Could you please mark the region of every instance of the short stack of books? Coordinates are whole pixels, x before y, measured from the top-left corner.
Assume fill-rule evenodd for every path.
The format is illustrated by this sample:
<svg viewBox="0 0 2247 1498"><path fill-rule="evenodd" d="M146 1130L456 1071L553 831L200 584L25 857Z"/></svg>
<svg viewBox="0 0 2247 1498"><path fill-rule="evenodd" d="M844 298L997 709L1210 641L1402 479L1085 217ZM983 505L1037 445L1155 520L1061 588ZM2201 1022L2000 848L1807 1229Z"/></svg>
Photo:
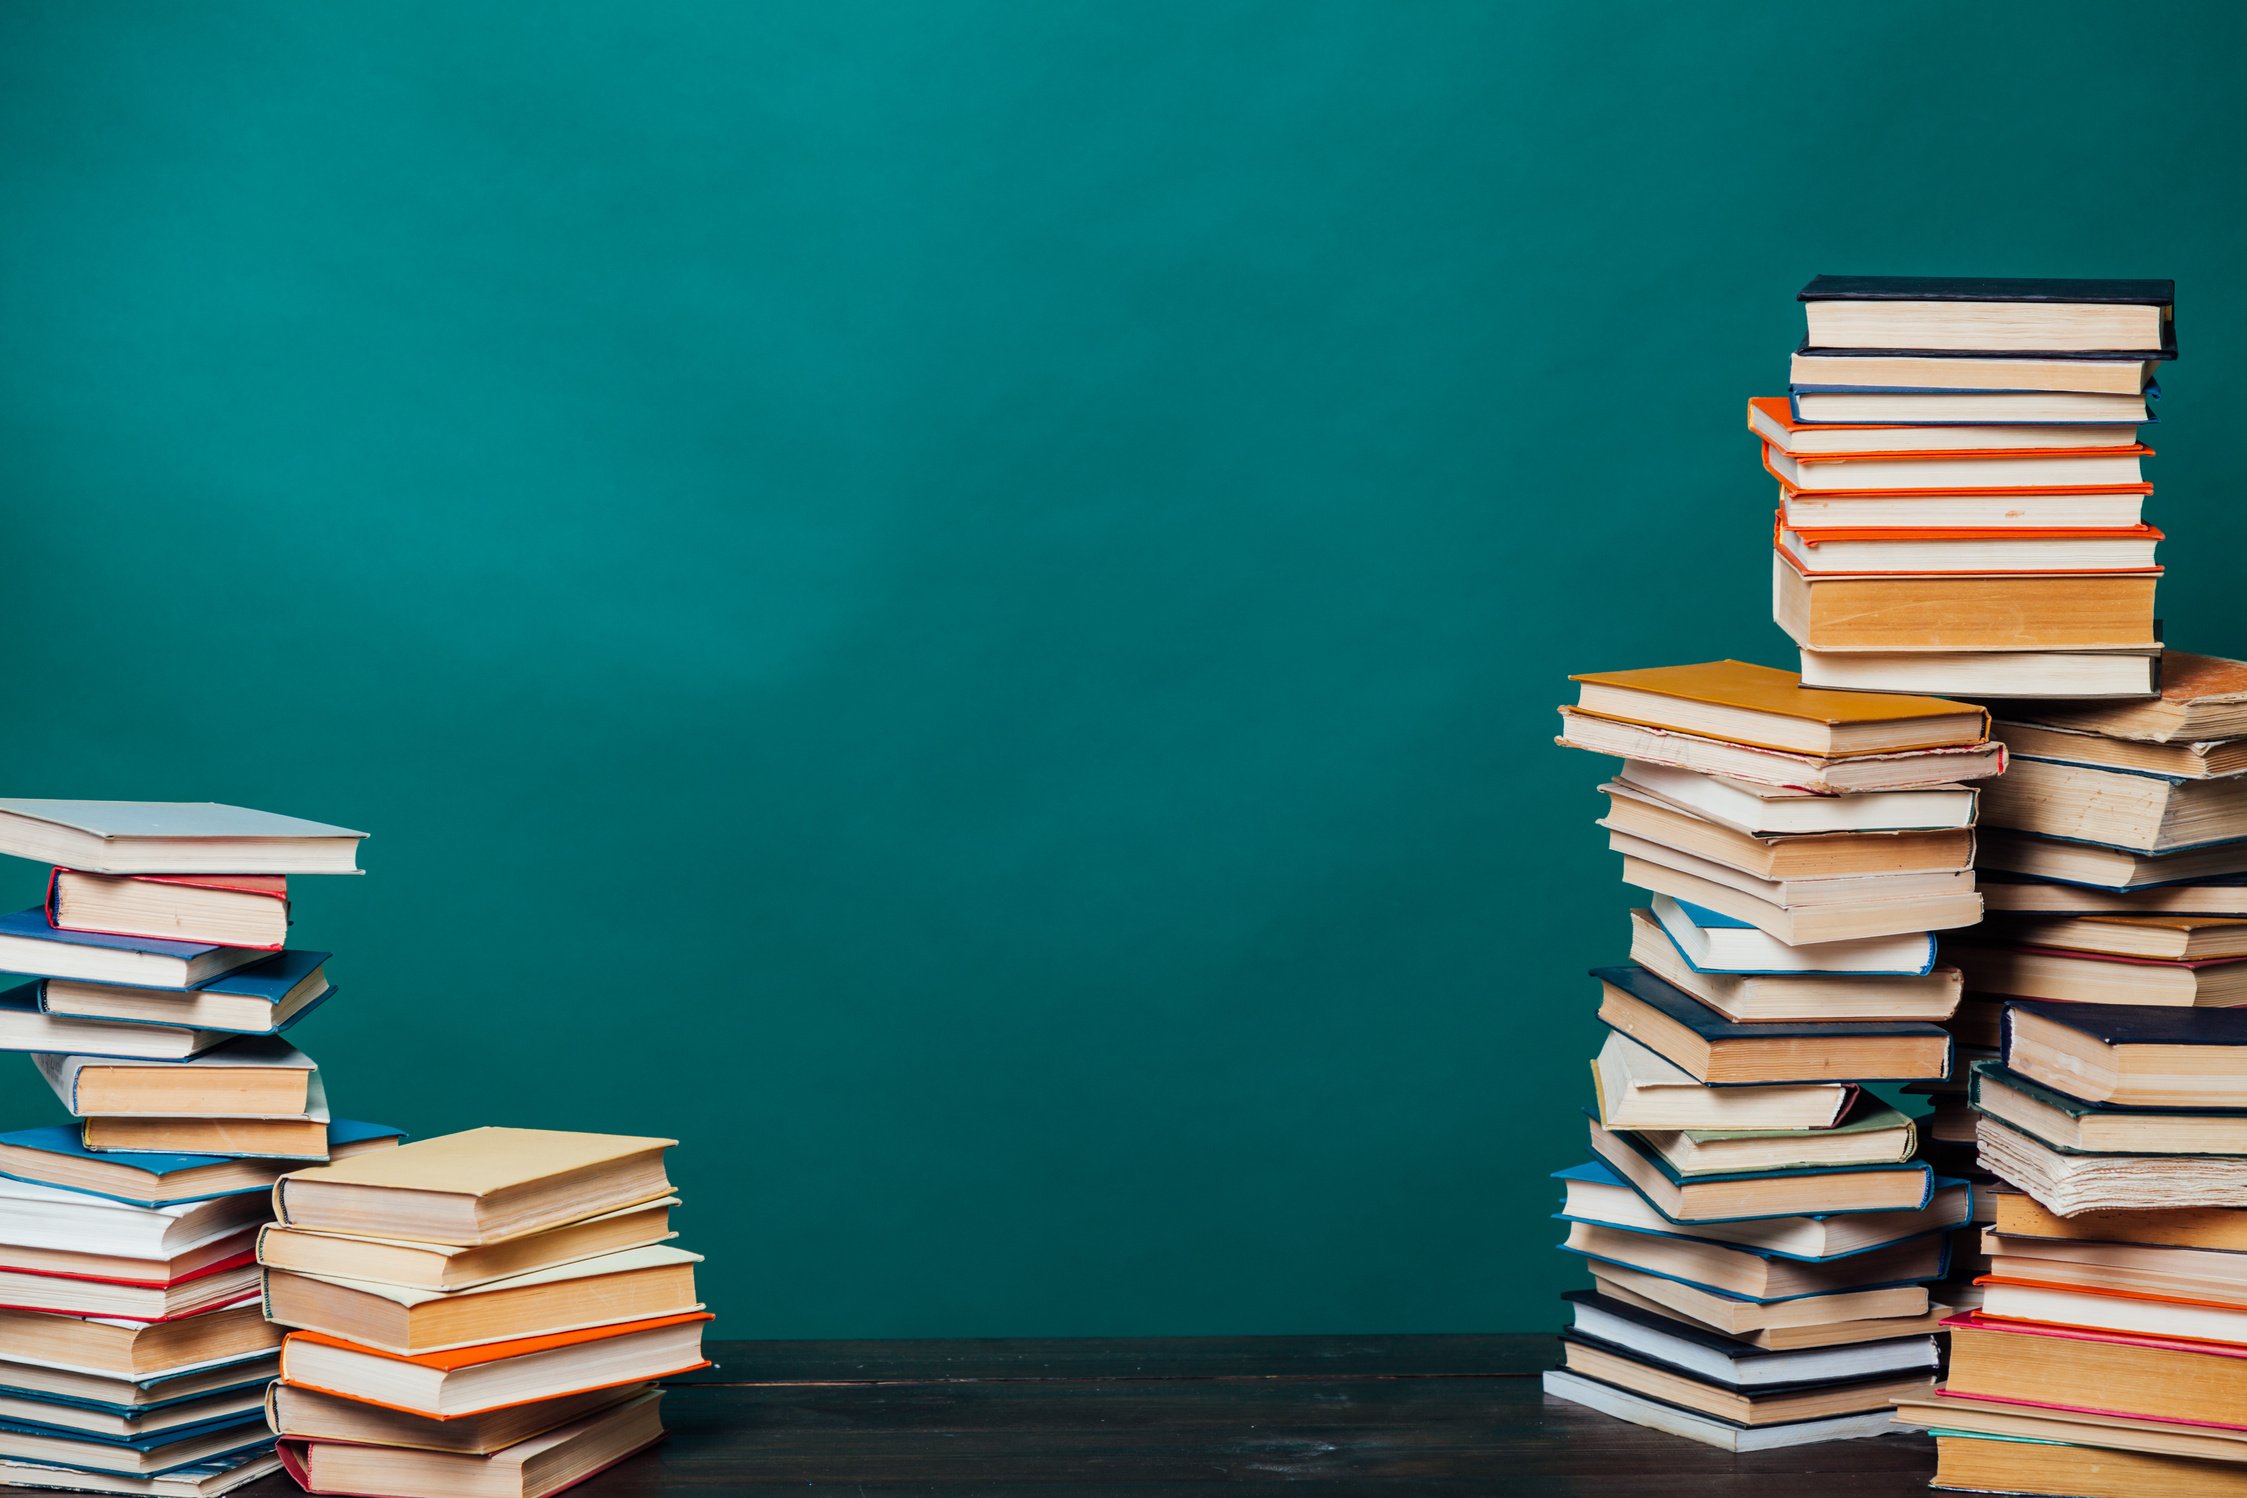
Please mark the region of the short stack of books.
<svg viewBox="0 0 2247 1498"><path fill-rule="evenodd" d="M279 1177L300 1165L395 1147L397 1130L329 1118L313 1066L280 1035L330 994L325 953L286 950L288 877L355 871L356 832L238 808L197 804L0 800L0 851L51 863L46 904L0 918L0 966L33 979L0 995L0 1048L28 1052L77 1121L0 1134L0 1482L120 1493L221 1494L275 1468L262 1406L280 1338L261 1313L253 1241Z"/></svg>
<svg viewBox="0 0 2247 1498"><path fill-rule="evenodd" d="M1951 1076L1949 1020L1962 992L1957 971L1937 965L1934 933L1980 917L1972 867L1977 781L2003 769L1982 708L1937 699L1805 689L1793 673L1728 661L1581 676L1579 703L1563 710L1562 744L1622 758L1601 824L1651 907L1631 912L1630 963L1596 970L1607 1037L1596 1060L1590 1161L1562 1173L1567 1249L1588 1261L1597 1290L1570 1296L1576 1311L1549 1393L1625 1419L1736 1451L1885 1432L1891 1400L1925 1391L1937 1358L1932 1330L1947 1311L1926 1289L1946 1274L1947 1235L1969 1222L1970 1190L1915 1158L1915 1126L1864 1085L1939 1082Z"/></svg>
<svg viewBox="0 0 2247 1498"><path fill-rule="evenodd" d="M677 1203L663 1163L670 1139L483 1127L288 1176L274 1192L277 1219L257 1239L268 1316L288 1328L269 1411L285 1466L307 1489L321 1494L541 1498L589 1477L662 1438L657 1379L708 1365L700 1349L706 1314L695 1292L695 1255L671 1246L670 1211Z"/></svg>
<svg viewBox="0 0 2247 1498"><path fill-rule="evenodd" d="M1975 280L1817 276L1802 291L1808 335L1793 359L1788 397L1751 400L1747 419L1779 488L1774 565L1774 616L1801 648L1802 679L1816 686L1996 699L2141 697L2153 690L2159 645L2154 603L2160 534L2140 513L2148 494L2137 427L2150 421L2156 363L2176 356L2171 281Z"/></svg>

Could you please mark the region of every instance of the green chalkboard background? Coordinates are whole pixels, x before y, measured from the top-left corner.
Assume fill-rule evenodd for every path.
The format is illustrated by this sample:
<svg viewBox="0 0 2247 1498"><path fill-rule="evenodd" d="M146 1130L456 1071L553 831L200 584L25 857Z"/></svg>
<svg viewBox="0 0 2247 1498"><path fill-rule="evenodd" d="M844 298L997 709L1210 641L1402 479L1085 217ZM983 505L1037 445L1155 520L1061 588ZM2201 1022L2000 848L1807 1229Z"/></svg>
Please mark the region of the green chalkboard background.
<svg viewBox="0 0 2247 1498"><path fill-rule="evenodd" d="M342 1110L431 1132L501 1121L678 1135L686 1229L730 1336L1481 1329L1551 1324L1565 1283L1544 1172L1579 1157L1593 995L1583 968L1618 957L1628 896L1592 822L1603 764L1550 745L1566 672L1728 654L1785 662L1764 598L1771 488L1742 429L1743 400L1781 387L1803 280L1817 271L2174 275L2184 350L2154 435L2172 641L2243 652L2238 415L2247 398L2240 6L1324 3L9 3L0 6L0 470L8 612L4 794L236 800L370 829L365 880L303 882L301 939L334 950L343 996L302 1031ZM0 1064L6 1122L58 1116L27 1062ZM15 865L0 892L29 904L39 873Z"/></svg>

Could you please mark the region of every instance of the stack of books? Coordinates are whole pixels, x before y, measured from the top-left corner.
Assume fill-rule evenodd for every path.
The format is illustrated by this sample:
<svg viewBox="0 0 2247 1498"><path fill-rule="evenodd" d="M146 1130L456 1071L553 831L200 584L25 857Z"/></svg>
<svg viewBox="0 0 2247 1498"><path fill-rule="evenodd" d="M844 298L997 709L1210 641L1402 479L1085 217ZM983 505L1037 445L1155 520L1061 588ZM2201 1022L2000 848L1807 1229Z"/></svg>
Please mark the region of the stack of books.
<svg viewBox="0 0 2247 1498"><path fill-rule="evenodd" d="M2247 663L2169 652L2158 698L2127 703L2009 704L1994 731L2014 752L2007 774L1985 793L1983 861L1993 865L1988 923L1942 943L1978 1003L1997 1012L1995 1054L1969 1068L1980 1161L2009 1188L1994 1197L1981 1305L1948 1323L1953 1349L1946 1383L1932 1396L1902 1400L1899 1419L1937 1432L1939 1487L2031 1493L2247 1493L2247 1411L2236 1382L2247 1365L2247 1006L2247 770Z"/></svg>
<svg viewBox="0 0 2247 1498"><path fill-rule="evenodd" d="M220 1494L275 1469L262 1407L281 1338L261 1313L253 1241L279 1177L305 1164L395 1148L397 1130L329 1118L315 1067L281 1035L331 994L324 952L287 950L289 877L354 872L358 832L240 808L200 804L0 800L0 851L50 864L45 903L0 919L0 966L33 979L0 995L0 1048L28 1052L76 1120L0 1134L0 1483L127 1493Z"/></svg>
<svg viewBox="0 0 2247 1498"><path fill-rule="evenodd" d="M1817 276L1802 291L1808 335L1793 359L1788 397L1751 400L1747 419L1779 488L1774 565L1774 615L1800 648L1803 681L1832 688L1955 694L1974 699L2143 697L2155 687L2158 530L2143 520L2146 483L2136 428L2150 421L2156 363L2176 356L2171 281L1975 280Z"/></svg>
<svg viewBox="0 0 2247 1498"><path fill-rule="evenodd" d="M2004 767L1983 709L1941 699L1806 689L1792 672L1727 661L1579 676L1579 703L1562 711L1564 744L1622 758L1601 823L1650 906L1630 913L1629 963L1596 970L1607 1034L1596 1061L1590 1161L1563 1172L1566 1249L1588 1261L1596 1290L1576 1294L1563 1369L1546 1376L1549 1393L1629 1420L1737 1451L1886 1432L1891 1399L1925 1392L1937 1359L1932 1330L1948 1312L1925 1288L1946 1275L1947 1235L1969 1221L1970 1189L1915 1158L1916 1127L1866 1084L1941 1082L1951 1075L1950 1019L1963 991L1958 971L1938 964L1933 932L1974 923L1982 913L1972 867L1978 782Z"/></svg>
<svg viewBox="0 0 2247 1498"><path fill-rule="evenodd" d="M665 1170L666 1139L507 1128L479 1128L289 1175L273 1193L277 1219L257 1239L267 1315L288 1328L268 1412L284 1465L309 1490L324 1494L540 1498L587 1478L662 1438L657 1379L708 1365L700 1352L706 1314L695 1292L696 1255L671 1246L670 1209L678 1204Z"/></svg>

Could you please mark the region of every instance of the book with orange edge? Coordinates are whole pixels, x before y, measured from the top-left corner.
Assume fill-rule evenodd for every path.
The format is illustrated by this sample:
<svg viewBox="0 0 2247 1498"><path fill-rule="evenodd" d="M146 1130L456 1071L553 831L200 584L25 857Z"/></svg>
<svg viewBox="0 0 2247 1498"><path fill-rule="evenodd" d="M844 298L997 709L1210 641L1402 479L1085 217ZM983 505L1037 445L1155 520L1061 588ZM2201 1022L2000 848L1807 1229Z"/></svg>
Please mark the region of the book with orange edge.
<svg viewBox="0 0 2247 1498"><path fill-rule="evenodd" d="M2043 485L2031 487L1967 488L1924 488L1898 489L1884 488L1803 490L1772 471L1767 462L1765 468L1780 485L1782 505L1792 500L1915 499L1954 497L1988 497L2122 495L2150 496L2155 490L2151 482L2093 485Z"/></svg>
<svg viewBox="0 0 2247 1498"><path fill-rule="evenodd" d="M1889 460L2101 456L2152 456L2155 450L2137 441L2090 447L2027 447L1963 449L1878 449L1859 452L1800 453L1774 441L1755 425L1755 415L1759 411L1783 431L1889 431L1909 428L1910 424L1846 423L1803 423L1793 417L1785 397L1757 397L1750 400L1749 428L1769 447L1776 447L1798 463L1885 461Z"/></svg>
<svg viewBox="0 0 2247 1498"><path fill-rule="evenodd" d="M2164 532L2148 523L2122 528L2028 528L1803 527L1789 525L1782 510L1774 515L1773 546L1805 575L1873 577L1903 575L1932 577L2027 576L2065 577L2090 575L2163 574L2165 567L2150 562L2139 566L2055 567L1966 566L1953 571L1922 566L1870 572L1854 567L1822 568L1814 564L1823 559L1807 554L1829 545L1909 546L1991 542L2010 547L2041 542L2144 543L2149 549L2166 538Z"/></svg>
<svg viewBox="0 0 2247 1498"><path fill-rule="evenodd" d="M672 1377L714 1365L705 1358L656 1372L636 1373L633 1377L542 1394L532 1398L441 1414L371 1399L362 1394L309 1382L292 1365L293 1350L300 1346L316 1346L445 1373L664 1328L715 1320L713 1312L696 1311L419 1354L401 1354L316 1331L290 1330L282 1342L279 1376L282 1382L404 1413L439 1419L451 1419L604 1388L619 1388L660 1378Z"/></svg>
<svg viewBox="0 0 2247 1498"><path fill-rule="evenodd" d="M2031 496L2058 493L2136 493L2145 483L2139 461L2155 453L2144 445L2112 449L2006 450L1809 454L1789 454L1766 443L1761 448L1761 464L1768 475L1783 486L1810 493L1870 492L1903 495L1966 493ZM1907 483L1918 464L1959 464L1968 472L1986 465L1987 472L1972 475L1982 482ZM1827 466L1853 466L1868 480L1885 477L1889 482L1826 486L1806 483L1808 476ZM2007 465L2049 465L2068 462L2084 469L2064 477L2037 466L2028 473L2008 469ZM1772 461L1776 451L1784 464ZM2036 481L2025 482L2032 472Z"/></svg>
<svg viewBox="0 0 2247 1498"><path fill-rule="evenodd" d="M1837 758L1975 746L1988 741L1989 714L1978 705L1925 695L1855 693L1804 687L1797 672L1729 659L1690 664L1571 674L1581 690L1575 711L1593 717L1666 731L1706 735L1753 748Z"/></svg>

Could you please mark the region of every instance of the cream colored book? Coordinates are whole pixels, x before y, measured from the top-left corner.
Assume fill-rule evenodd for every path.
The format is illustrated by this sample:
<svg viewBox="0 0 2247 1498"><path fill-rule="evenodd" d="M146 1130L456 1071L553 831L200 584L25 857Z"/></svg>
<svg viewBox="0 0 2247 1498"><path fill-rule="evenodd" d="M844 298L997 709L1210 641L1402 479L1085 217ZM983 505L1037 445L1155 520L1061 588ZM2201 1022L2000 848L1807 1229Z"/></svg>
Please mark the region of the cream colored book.
<svg viewBox="0 0 2247 1498"><path fill-rule="evenodd" d="M318 1440L284 1439L278 1446L282 1461L302 1486L315 1493L390 1498L541 1498L571 1486L661 1439L660 1389L485 1456Z"/></svg>
<svg viewBox="0 0 2247 1498"><path fill-rule="evenodd" d="M482 1247L468 1247L324 1234L269 1224L258 1233L258 1261L268 1267L333 1279L357 1280L437 1291L457 1290L674 1238L668 1215L679 1199L670 1197Z"/></svg>
<svg viewBox="0 0 2247 1498"><path fill-rule="evenodd" d="M275 1216L285 1226L338 1234L470 1246L498 1242L672 1194L663 1155L676 1141L659 1138L497 1127L486 1127L410 1143L396 1150L293 1174L275 1191Z"/></svg>
<svg viewBox="0 0 2247 1498"><path fill-rule="evenodd" d="M694 1266L702 1256L668 1245L649 1245L451 1292L315 1277L278 1269L265 1274L266 1316L282 1325L317 1331L374 1348L410 1355L701 1310L694 1283Z"/></svg>
<svg viewBox="0 0 2247 1498"><path fill-rule="evenodd" d="M198 1118L328 1118L326 1101L315 1062L277 1036L245 1036L186 1060L171 1062L138 1062L95 1055L38 1055L34 1062L66 1109L81 1118L97 1115Z"/></svg>

